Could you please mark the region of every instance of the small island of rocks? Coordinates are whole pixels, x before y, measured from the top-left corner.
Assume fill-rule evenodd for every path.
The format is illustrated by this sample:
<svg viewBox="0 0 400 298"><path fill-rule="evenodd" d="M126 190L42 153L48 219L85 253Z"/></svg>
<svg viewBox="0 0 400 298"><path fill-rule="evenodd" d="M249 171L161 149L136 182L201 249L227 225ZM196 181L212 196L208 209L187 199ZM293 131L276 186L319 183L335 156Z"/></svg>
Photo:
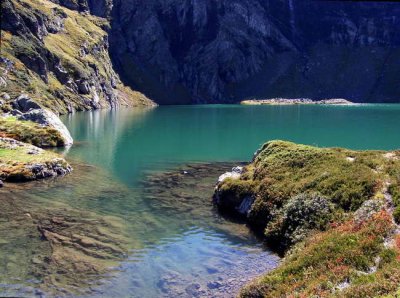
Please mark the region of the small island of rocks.
<svg viewBox="0 0 400 298"><path fill-rule="evenodd" d="M272 98L270 99L254 99L241 101L241 105L354 105L354 103L348 100L339 98L327 99L318 100L314 100L307 98L297 98L293 99L283 98Z"/></svg>

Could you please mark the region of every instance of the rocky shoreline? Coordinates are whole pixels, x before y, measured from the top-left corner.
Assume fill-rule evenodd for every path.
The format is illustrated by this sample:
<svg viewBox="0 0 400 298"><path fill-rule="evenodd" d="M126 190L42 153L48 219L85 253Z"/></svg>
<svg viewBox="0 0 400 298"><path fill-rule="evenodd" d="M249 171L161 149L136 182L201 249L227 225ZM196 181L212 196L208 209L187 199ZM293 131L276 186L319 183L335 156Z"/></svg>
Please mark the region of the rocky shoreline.
<svg viewBox="0 0 400 298"><path fill-rule="evenodd" d="M294 99L282 98L274 98L270 99L257 99L240 101L242 105L354 105L356 104L348 100L339 98L331 99L314 100L307 98L298 98Z"/></svg>
<svg viewBox="0 0 400 298"><path fill-rule="evenodd" d="M244 167L237 167L220 176L214 194L214 202L220 211L246 220L251 228L261 232L269 243L286 253L285 260L279 268L252 282L241 291L240 297L277 297L290 295L338 295L348 297L369 297L379 295L395 295L399 290L400 274L399 270L400 242L400 151L387 152L383 151L355 151L338 148L319 148L280 141L267 142L256 154L252 162ZM385 278L388 274L393 277L389 282Z"/></svg>
<svg viewBox="0 0 400 298"><path fill-rule="evenodd" d="M2 108L5 113L0 116L0 181L15 182L22 182L36 180L65 175L72 171L72 167L67 163L65 159L55 153L41 149L43 148L72 146L73 140L68 130L58 117L51 111L42 107L28 96L23 94L11 101L9 99Z"/></svg>
<svg viewBox="0 0 400 298"><path fill-rule="evenodd" d="M27 144L8 138L0 138L0 178L2 181L13 182L22 182L36 180L58 176L66 175L72 171L72 167L62 158L56 154L49 152L35 146Z"/></svg>

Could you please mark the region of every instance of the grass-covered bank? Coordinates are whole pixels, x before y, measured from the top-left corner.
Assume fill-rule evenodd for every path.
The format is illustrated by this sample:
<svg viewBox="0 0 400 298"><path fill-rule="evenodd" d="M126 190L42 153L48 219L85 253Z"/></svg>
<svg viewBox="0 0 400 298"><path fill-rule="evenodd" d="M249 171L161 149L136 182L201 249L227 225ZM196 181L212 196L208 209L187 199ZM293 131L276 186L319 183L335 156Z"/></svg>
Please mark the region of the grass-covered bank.
<svg viewBox="0 0 400 298"><path fill-rule="evenodd" d="M399 250L394 234L397 227L393 219L399 220L400 152L368 151L355 151L338 148L319 148L280 141L273 141L265 144L257 154L252 163L242 169L240 175L232 175L217 185L215 196L216 203L221 211L233 213L246 218L250 226L263 232L264 236L272 243L287 251L291 249L281 267L244 289L241 295L247 297L314 296L334 296L369 297L396 293L400 277L398 262Z"/></svg>
<svg viewBox="0 0 400 298"><path fill-rule="evenodd" d="M45 147L54 147L63 146L64 141L59 131L53 128L41 125L37 123L30 121L22 121L13 116L7 117L0 117L0 137L6 137L15 139L19 141L31 144L42 148Z"/></svg>

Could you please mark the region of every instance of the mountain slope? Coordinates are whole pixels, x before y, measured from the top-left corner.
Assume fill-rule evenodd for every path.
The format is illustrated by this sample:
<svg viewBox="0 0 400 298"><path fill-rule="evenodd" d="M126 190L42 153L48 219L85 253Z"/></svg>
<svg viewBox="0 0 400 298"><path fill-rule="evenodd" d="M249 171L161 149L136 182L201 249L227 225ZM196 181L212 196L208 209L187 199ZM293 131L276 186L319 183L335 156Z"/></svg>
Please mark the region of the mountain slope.
<svg viewBox="0 0 400 298"><path fill-rule="evenodd" d="M120 105L149 105L153 103L143 95L123 85L114 70L108 52L108 38L107 31L109 24L107 20L87 14L82 14L46 0L19 0L13 1L7 0L2 2L1 41L1 74L2 82L0 92L6 92L12 99L23 93L27 93L42 105L60 113L101 108Z"/></svg>
<svg viewBox="0 0 400 298"><path fill-rule="evenodd" d="M400 7L398 3L336 1L250 0L206 0L202 1L188 0L183 1L171 0L115 0L111 15L113 20L111 24L110 39L111 52L113 61L125 81L161 103L231 102L246 98L279 97L307 97L314 98L343 97L360 102L399 102L400 86L395 80L400 74L399 57L400 34L397 29L400 25Z"/></svg>
<svg viewBox="0 0 400 298"><path fill-rule="evenodd" d="M160 104L218 103L237 102L244 99L280 97L293 98L306 97L314 99L343 97L356 102L399 102L400 86L397 79L400 75L400 5L395 2L357 1L231 0L146 0L51 0L7 0L2 3L3 10L2 27L2 57L14 57L37 76L31 80L47 87L38 89L57 97L57 104L63 111L106 106L129 100L122 91L129 90L119 85L119 78L127 85L142 92ZM26 90L28 84L23 76L18 76ZM50 89L63 90L57 93ZM144 96L138 96L145 102Z"/></svg>

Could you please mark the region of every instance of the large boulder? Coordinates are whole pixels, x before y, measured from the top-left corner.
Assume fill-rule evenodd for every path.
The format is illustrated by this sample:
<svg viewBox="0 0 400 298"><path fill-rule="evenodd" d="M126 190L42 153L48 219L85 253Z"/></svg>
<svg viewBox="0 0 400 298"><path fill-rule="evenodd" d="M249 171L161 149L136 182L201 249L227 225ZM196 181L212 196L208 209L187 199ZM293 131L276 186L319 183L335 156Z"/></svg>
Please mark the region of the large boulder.
<svg viewBox="0 0 400 298"><path fill-rule="evenodd" d="M57 130L61 135L64 141L64 146L69 146L73 144L73 139L65 125L61 121L57 115L47 109L39 108L41 109L32 109L24 113L18 117L19 120L32 121L44 126L50 127Z"/></svg>

